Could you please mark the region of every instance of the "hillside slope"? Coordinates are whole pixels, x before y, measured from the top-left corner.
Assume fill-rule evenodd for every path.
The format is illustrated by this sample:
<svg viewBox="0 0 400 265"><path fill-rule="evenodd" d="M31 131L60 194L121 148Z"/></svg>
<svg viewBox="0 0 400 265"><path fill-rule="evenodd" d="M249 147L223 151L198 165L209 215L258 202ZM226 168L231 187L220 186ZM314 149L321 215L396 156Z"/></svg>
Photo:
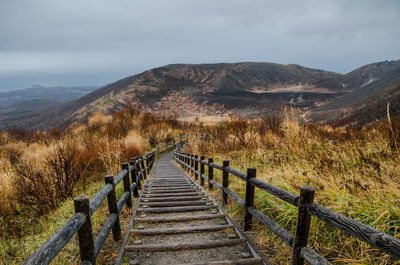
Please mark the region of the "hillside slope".
<svg viewBox="0 0 400 265"><path fill-rule="evenodd" d="M84 120L92 113L97 111L112 112L129 104L140 107L143 111L185 119L192 119L198 117L208 117L225 118L230 116L257 117L279 113L286 104L304 109L311 121L320 122L346 121L363 120L358 116L369 111L368 120L373 120L381 105L389 101L395 103L398 96L400 80L400 61L389 61L363 66L345 75L314 69L292 64L288 65L269 63L197 64L199 65L176 64L155 68L136 75L128 77L101 88L79 99L43 111L19 116L14 119L0 119L0 127L4 128L16 126L31 129L46 129L56 126L63 126L80 120Z"/></svg>

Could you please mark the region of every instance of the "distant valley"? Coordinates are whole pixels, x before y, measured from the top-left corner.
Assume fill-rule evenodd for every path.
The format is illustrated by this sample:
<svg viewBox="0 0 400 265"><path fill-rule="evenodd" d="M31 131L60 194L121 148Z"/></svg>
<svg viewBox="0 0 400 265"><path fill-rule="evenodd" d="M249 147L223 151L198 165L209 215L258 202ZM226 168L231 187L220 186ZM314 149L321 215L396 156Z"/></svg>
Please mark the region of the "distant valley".
<svg viewBox="0 0 400 265"><path fill-rule="evenodd" d="M271 63L240 63L200 64L196 65L184 64L176 64L155 68L133 76L128 77L98 89L79 98L65 103L52 105L51 101L43 102L49 106L45 112L38 110L12 117L0 116L0 127L21 127L31 129L46 129L56 126L65 126L76 121L84 120L92 113L99 111L111 113L130 104L140 107L144 111L183 119L208 118L212 119L227 118L234 116L253 118L269 115L279 115L285 105L301 108L310 122L331 123L340 125L351 124L361 124L384 117L386 102L391 102L392 114L400 114L400 60L368 64L344 75L332 72L309 68L292 64L286 65Z"/></svg>

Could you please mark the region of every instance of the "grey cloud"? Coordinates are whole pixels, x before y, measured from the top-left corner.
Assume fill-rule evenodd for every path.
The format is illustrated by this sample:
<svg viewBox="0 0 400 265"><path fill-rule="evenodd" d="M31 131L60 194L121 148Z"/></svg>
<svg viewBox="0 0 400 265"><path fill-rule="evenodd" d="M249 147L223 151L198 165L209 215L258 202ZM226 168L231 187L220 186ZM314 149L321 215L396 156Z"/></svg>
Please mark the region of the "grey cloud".
<svg viewBox="0 0 400 265"><path fill-rule="evenodd" d="M53 83L58 81L60 85L81 84L94 84L97 75L98 85L113 81L117 78L137 73L153 67L171 63L201 63L247 61L268 61L282 63L298 63L306 66L341 72L346 72L367 63L389 59L399 59L400 25L400 2L396 0L375 1L371 0L305 0L301 1L257 0L163 0L153 1L135 0L73 0L69 1L49 0L2 0L0 4L0 89L15 89L27 83Z"/></svg>

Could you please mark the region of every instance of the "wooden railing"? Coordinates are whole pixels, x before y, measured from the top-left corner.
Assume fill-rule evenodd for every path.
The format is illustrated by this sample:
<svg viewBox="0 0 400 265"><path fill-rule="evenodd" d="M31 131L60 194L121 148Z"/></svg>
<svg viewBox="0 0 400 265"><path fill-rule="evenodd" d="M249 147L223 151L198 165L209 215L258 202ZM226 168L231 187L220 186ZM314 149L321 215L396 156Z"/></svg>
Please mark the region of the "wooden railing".
<svg viewBox="0 0 400 265"><path fill-rule="evenodd" d="M194 175L195 179L200 179L200 184L204 186L204 180L208 181L208 187L211 191L215 187L222 191L221 202L222 205L226 204L228 196L245 209L244 222L244 231L251 230L253 217L273 232L292 248L291 264L296 265L304 264L305 260L312 264L330 264L326 259L307 246L308 237L310 229L311 215L374 247L388 254L397 259L400 259L400 239L394 237L341 214L333 211L313 202L315 189L311 187L305 186L301 187L299 196L263 181L256 178L256 168L249 167L246 173L241 172L229 166L229 160L224 160L222 165L214 163L212 156L205 161L205 156L201 156L174 151L174 159L186 170ZM255 187L267 192L276 197L298 208L296 226L294 235L282 227L263 212L257 209L254 205L254 199ZM229 176L230 174L246 182L245 195L244 199L229 188ZM214 169L222 171L222 183L219 183L214 180ZM208 166L208 174L205 176L205 166Z"/></svg>
<svg viewBox="0 0 400 265"><path fill-rule="evenodd" d="M23 263L26 265L37 264L35 265L49 264L58 254L77 232L78 234L81 264L96 264L96 259L102 248L111 230L115 241L121 240L121 230L119 218L119 214L125 204L128 208L132 208L132 192L134 197L138 197L139 193L142 188L141 182L146 179L153 165L156 158L159 154L170 150L177 145L187 141L189 136L184 136L156 148L156 151L147 154L143 157L136 157L131 159L129 163L122 163L122 170L116 176L110 175L105 176L105 186L89 201L89 196L81 196L74 198L75 213L66 223ZM107 219L94 239L91 221L91 217L107 197L109 214ZM122 181L123 183L124 193L117 202L115 187Z"/></svg>

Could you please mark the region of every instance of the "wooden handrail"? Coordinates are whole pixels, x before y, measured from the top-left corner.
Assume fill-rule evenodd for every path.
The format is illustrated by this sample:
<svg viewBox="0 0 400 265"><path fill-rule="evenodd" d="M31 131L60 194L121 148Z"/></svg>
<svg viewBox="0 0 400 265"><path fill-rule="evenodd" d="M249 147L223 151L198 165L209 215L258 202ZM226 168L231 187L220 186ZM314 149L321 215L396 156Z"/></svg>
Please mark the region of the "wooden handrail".
<svg viewBox="0 0 400 265"><path fill-rule="evenodd" d="M170 150L187 142L189 136L182 136L177 139L170 141L162 146L156 147L154 151L147 154L143 157L131 159L129 163L123 163L121 171L115 176L106 176L106 184L89 202L88 197L82 196L74 199L77 213L73 216L23 263L24 265L39 264L48 264L52 261L71 239L77 233L79 233L79 245L81 256L81 264L94 264L97 256L101 250L109 233L113 230L114 240L119 240L121 236L119 220L118 214L126 204L130 209L132 206L131 196L138 197L139 193L138 190L141 189L141 179L145 179L149 173L156 159L159 154ZM110 212L108 217L95 239L93 236L90 217L94 214L106 198L108 198ZM123 179L124 192L118 203L115 198L115 188L121 181Z"/></svg>
<svg viewBox="0 0 400 265"><path fill-rule="evenodd" d="M288 245L293 248L291 264L302 265L305 259L312 264L330 264L327 260L318 254L313 250L307 247L308 230L310 229L310 224L309 220L311 215L374 247L395 258L400 260L400 239L394 237L383 232L312 202L313 194L313 188L305 186L301 187L301 196L292 193L266 182L256 178L254 173L249 172L245 173L229 167L229 162L222 165L213 162L213 158L209 158L207 162L204 156L198 156L202 159L193 159L191 154L185 154L178 151L174 151L174 158L178 164L192 172L192 161L200 162L202 166L208 166L208 176L203 173L199 174L201 186L206 180L210 191L214 186L222 191L221 203L225 204L227 195L246 210L244 223L246 231L251 225L251 218L254 217L282 239ZM295 235L292 235L269 217L257 209L251 204L254 199L254 186L298 208L298 213L297 218ZM246 197L244 200L237 194L228 188L227 180L229 181L228 173L246 181ZM214 174L213 171L214 168L223 172L223 183L219 183L213 179ZM254 177L249 178L250 174L254 174Z"/></svg>

